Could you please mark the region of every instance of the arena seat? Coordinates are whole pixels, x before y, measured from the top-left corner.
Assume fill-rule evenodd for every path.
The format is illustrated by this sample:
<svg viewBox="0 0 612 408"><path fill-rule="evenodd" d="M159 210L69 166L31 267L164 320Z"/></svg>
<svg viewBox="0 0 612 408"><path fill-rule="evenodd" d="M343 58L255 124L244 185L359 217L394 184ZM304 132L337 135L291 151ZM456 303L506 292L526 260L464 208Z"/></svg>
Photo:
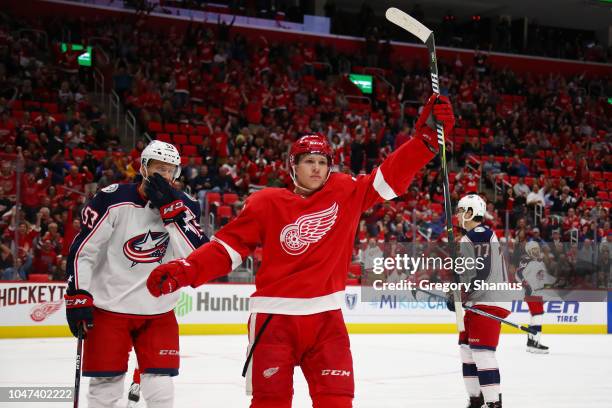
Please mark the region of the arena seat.
<svg viewBox="0 0 612 408"><path fill-rule="evenodd" d="M49 275L47 274L29 274L28 277L28 281L33 282L48 282L51 280Z"/></svg>

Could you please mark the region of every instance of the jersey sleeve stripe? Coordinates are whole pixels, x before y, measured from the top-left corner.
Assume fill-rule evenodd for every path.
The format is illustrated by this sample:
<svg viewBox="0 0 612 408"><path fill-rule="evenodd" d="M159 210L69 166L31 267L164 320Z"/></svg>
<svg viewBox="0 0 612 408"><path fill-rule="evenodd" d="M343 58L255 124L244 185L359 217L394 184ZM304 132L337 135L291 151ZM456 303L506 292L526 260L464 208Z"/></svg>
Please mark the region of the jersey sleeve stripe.
<svg viewBox="0 0 612 408"><path fill-rule="evenodd" d="M232 270L236 269L236 268L242 264L242 258L239 253L235 250L229 245L220 239L219 239L214 236L212 238L211 236L211 241L215 241L222 245L229 255L232 262Z"/></svg>
<svg viewBox="0 0 612 408"><path fill-rule="evenodd" d="M381 197L386 200L391 200L397 197L397 195L385 179L383 174L380 168L376 170L376 172L373 184L374 189L378 192Z"/></svg>

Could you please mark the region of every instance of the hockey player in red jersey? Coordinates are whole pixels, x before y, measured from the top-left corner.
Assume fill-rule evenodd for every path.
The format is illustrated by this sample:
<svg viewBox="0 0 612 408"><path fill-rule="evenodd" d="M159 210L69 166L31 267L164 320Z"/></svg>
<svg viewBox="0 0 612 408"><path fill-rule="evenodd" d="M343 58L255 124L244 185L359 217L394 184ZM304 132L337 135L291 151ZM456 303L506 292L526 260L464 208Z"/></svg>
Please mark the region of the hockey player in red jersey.
<svg viewBox="0 0 612 408"><path fill-rule="evenodd" d="M152 141L141 153L141 173L144 178L141 184L113 184L101 190L86 205L81 214L83 227L71 245L67 264L68 288L65 298L67 318L70 329L75 336L85 330L83 369L83 376L92 377L89 383L88 404L90 408L114 407L123 396L124 382L130 350L134 347L141 373L142 394L149 407L168 408L173 407L173 385L171 377L179 373L179 347L178 326L173 310L179 293L159 299L152 296L146 288L146 280L155 266L165 261L185 257L207 240L198 224L200 213L199 203L170 186L180 173L180 156L175 146L159 141Z"/></svg>
<svg viewBox="0 0 612 408"><path fill-rule="evenodd" d="M500 373L495 353L498 345L501 328L498 321L482 316L471 311L467 311L464 317L465 330L460 333L459 340L464 382L470 399L468 408L501 408ZM489 284L508 282L505 262L503 258L500 245L494 231L482 224L486 210L486 202L476 194L468 194L460 199L457 205L457 216L464 233L459 241L460 255L464 258L482 261L482 267L462 273L461 280L470 283L475 287L477 281ZM487 312L504 319L511 313L497 301L495 291L474 289L468 292L464 304ZM453 297L446 303L450 310L455 311Z"/></svg>
<svg viewBox="0 0 612 408"><path fill-rule="evenodd" d="M245 368L248 395L252 395L251 408L290 408L292 400L294 366L300 366L309 385L314 408L351 407L354 391L354 375L349 340L341 309L354 239L361 213L378 202L392 199L405 192L416 172L431 160L438 150L438 142L431 115L442 123L447 134L452 130L455 121L449 99L433 95L429 99L416 123L413 137L394 152L371 174L356 177L331 172L332 151L327 140L322 136L306 135L292 145L289 157L290 172L295 185L293 189L267 188L250 196L239 216L217 232L210 242L192 253L189 257L158 266L150 275L147 285L153 295L158 296L174 292L180 287L189 285L196 287L228 273L239 265L260 243L263 247L263 261L256 275L256 290L251 297L250 306L248 359Z"/></svg>

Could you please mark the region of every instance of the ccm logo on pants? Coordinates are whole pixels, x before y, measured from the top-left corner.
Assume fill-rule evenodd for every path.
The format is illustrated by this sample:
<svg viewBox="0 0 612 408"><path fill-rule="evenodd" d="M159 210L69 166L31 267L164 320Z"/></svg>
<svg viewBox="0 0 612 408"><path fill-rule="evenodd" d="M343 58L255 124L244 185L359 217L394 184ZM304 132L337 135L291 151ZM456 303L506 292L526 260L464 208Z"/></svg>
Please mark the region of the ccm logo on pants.
<svg viewBox="0 0 612 408"><path fill-rule="evenodd" d="M351 373L350 371L344 370L337 370L324 369L321 373L322 376L349 376L350 378Z"/></svg>
<svg viewBox="0 0 612 408"><path fill-rule="evenodd" d="M163 349L159 351L159 355L166 355L177 356L179 355L179 351L177 350L163 350Z"/></svg>

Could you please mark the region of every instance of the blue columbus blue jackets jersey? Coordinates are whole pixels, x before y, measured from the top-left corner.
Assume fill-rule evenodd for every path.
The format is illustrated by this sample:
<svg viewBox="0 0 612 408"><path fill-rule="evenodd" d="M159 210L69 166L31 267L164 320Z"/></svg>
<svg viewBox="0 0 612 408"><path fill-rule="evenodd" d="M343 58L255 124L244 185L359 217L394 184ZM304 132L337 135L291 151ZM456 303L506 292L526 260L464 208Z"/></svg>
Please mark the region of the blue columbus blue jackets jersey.
<svg viewBox="0 0 612 408"><path fill-rule="evenodd" d="M138 192L138 184L113 184L103 189L95 195L81 212L82 229L71 245L67 263L68 284L70 288L88 290L93 296L95 306L108 311L139 315L153 315L167 312L173 308L179 296L179 292L156 298L147 291L146 281L151 271L160 264L188 255L196 248L208 240L201 230L199 223L201 213L199 203L183 193L183 201L187 208L180 218L165 226L157 209L151 207L149 202Z"/></svg>

